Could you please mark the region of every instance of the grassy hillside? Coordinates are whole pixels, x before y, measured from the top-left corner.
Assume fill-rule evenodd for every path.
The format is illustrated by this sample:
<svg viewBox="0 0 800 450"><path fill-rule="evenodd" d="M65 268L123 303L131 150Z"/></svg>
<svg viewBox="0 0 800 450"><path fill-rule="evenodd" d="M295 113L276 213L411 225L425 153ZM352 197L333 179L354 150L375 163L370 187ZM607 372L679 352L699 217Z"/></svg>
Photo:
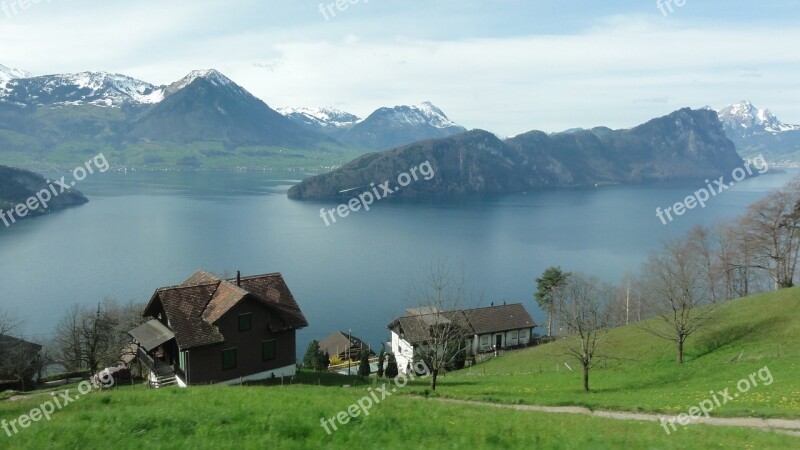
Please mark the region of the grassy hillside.
<svg viewBox="0 0 800 450"><path fill-rule="evenodd" d="M592 392L587 394L582 391L580 365L563 354L561 342L524 351L509 353L476 367L442 377L438 392L442 395L476 400L549 405L580 405L594 408L676 413L683 412L711 396L709 390L720 391L729 388L731 394L737 391L736 382L767 366L774 380L768 387L759 381L759 386L718 408L711 415L720 416L800 417L800 387L799 380L800 358L800 287L729 302L719 307L714 324L690 337L685 354L687 361L681 366L676 365L674 344L654 337L635 325L614 330L609 333L606 353L614 358L592 370L590 381ZM568 371L563 362L570 365L575 372Z"/></svg>
<svg viewBox="0 0 800 450"><path fill-rule="evenodd" d="M426 391L427 380L417 380L372 407L368 416L360 415L330 435L320 426L320 418L331 418L368 394L367 386L339 387L343 383L353 384L352 379L323 377L323 386L225 387L221 386L152 390L139 386L92 392L54 413L50 422L40 421L10 437L0 430L0 448L16 449L81 448L299 448L590 448L594 449L637 448L679 449L740 448L746 443L754 448L797 448L799 437L752 429L698 425L687 427L667 435L659 423L501 409L482 405L469 406L441 402L437 395L497 402L585 406L607 409L684 412L710 396L709 390L735 389L736 382L767 365L774 380L769 386L761 385L714 411L713 416L743 416L800 417L800 390L796 368L800 346L800 320L796 317L800 288L729 302L718 309L718 322L689 341L686 364L676 366L673 347L632 326L612 331L610 339L616 359L592 372L593 393L582 393L579 373L566 370L558 343L504 355L485 364L440 378L436 396ZM47 394L16 401L0 401L0 418L9 421L29 412L51 397ZM317 375L303 374L306 382L316 383Z"/></svg>
<svg viewBox="0 0 800 450"><path fill-rule="evenodd" d="M359 399L364 393L363 389L307 386L287 387L206 387L183 390L176 389L152 390L141 387L94 393L67 406L48 422L38 422L10 438L0 430L0 446L5 449L55 449L70 448L169 449L272 448L285 449L334 448L371 448L382 449L409 448L589 448L596 449L635 448L685 449L710 447L737 448L745 441L761 448L790 448L798 442L796 437L728 427L691 427L669 436L656 424L552 414L537 414L483 407L467 408L418 398L393 396L374 407L368 417L359 416L330 435L320 426L320 418L334 415ZM34 400L0 403L0 417L10 419L25 413L39 404Z"/></svg>

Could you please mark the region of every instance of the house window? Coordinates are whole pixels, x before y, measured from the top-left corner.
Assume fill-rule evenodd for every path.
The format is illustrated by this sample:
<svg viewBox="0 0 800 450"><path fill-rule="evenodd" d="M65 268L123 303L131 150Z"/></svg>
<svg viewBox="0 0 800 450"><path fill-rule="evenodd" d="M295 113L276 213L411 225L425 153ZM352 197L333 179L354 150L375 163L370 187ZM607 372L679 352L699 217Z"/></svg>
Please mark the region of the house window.
<svg viewBox="0 0 800 450"><path fill-rule="evenodd" d="M229 349L222 351L222 370L231 370L237 368L237 348L232 348L234 349Z"/></svg>
<svg viewBox="0 0 800 450"><path fill-rule="evenodd" d="M276 340L268 340L262 342L262 361L268 361L276 359Z"/></svg>
<svg viewBox="0 0 800 450"><path fill-rule="evenodd" d="M482 347L486 347L489 346L489 336L487 335L485 335L481 337L480 344Z"/></svg>
<svg viewBox="0 0 800 450"><path fill-rule="evenodd" d="M519 338L520 340L524 340L528 338L528 330L524 329L523 330L519 330Z"/></svg>
<svg viewBox="0 0 800 450"><path fill-rule="evenodd" d="M250 331L252 328L252 313L248 313L239 315L239 332Z"/></svg>

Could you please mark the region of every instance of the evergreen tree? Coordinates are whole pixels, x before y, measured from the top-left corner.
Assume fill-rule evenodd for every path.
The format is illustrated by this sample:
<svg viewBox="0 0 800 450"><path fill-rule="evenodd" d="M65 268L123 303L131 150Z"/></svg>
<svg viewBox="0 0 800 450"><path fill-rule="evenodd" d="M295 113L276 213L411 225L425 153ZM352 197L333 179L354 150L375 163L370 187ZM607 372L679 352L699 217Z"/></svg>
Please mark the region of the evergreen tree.
<svg viewBox="0 0 800 450"><path fill-rule="evenodd" d="M394 353L388 353L388 360L384 375L388 378L394 378L398 376L398 368L396 359Z"/></svg>
<svg viewBox="0 0 800 450"><path fill-rule="evenodd" d="M384 375L384 365L386 357L386 353L384 349L384 347L383 346L379 355L377 372L377 376L381 379Z"/></svg>
<svg viewBox="0 0 800 450"><path fill-rule="evenodd" d="M330 357L328 352L323 352L320 350L317 351L317 356L315 360L315 367L314 365L315 370L322 371L327 370L330 365Z"/></svg>
<svg viewBox="0 0 800 450"><path fill-rule="evenodd" d="M315 369L318 365L318 355L320 352L319 342L316 340L312 340L309 344L303 360L303 366L310 369Z"/></svg>
<svg viewBox="0 0 800 450"><path fill-rule="evenodd" d="M371 374L371 369L369 361L369 353L366 351L362 351L360 357L360 363L359 367L358 374L363 377L367 377Z"/></svg>
<svg viewBox="0 0 800 450"><path fill-rule="evenodd" d="M552 337L553 317L555 310L555 291L566 284L568 279L571 274L568 272L563 272L560 267L550 267L546 269L541 277L536 279L537 286L537 290L534 295L536 301L539 307L547 313L548 317L548 337Z"/></svg>

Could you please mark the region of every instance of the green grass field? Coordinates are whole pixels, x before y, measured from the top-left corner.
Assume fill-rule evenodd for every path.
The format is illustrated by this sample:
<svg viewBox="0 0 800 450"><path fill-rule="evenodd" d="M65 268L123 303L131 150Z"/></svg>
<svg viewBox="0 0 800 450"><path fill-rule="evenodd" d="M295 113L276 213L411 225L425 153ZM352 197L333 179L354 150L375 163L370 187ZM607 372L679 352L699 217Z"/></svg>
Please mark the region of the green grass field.
<svg viewBox="0 0 800 450"><path fill-rule="evenodd" d="M796 317L800 288L729 302L719 309L716 325L689 339L686 364L675 365L673 347L632 326L611 331L608 339L615 358L592 371L592 393L582 393L580 375L567 369L557 343L503 355L484 364L442 377L436 395L427 391L427 380L419 379L372 407L368 416L361 414L329 435L320 424L320 419L333 417L368 394L368 387L355 379L304 372L297 379L303 383L289 386L209 387L151 390L139 385L89 393L53 414L51 420L34 423L10 437L0 429L0 449L103 448L303 448L491 448L614 449L799 448L800 437L759 430L726 426L692 425L667 435L658 423L503 409L490 406L443 403L437 396L504 403L550 405L583 405L597 409L675 413L684 412L710 396L709 390L736 389L737 381L766 366L774 381L767 386L761 384L712 412L712 416L800 417L800 377L795 371L800 347L800 320ZM39 406L49 395L17 401L0 401L0 419L13 420Z"/></svg>
<svg viewBox="0 0 800 450"><path fill-rule="evenodd" d="M683 412L711 396L709 390L720 391L729 388L731 394L737 391L737 382L766 366L774 381L766 387L757 376L758 385L714 411L713 416L800 417L800 319L797 312L800 307L800 287L729 302L718 308L716 322L689 338L686 349L686 362L680 366L675 363L675 348L673 343L654 337L635 325L613 330L609 333L606 353L613 357L590 372L591 393L582 392L580 365L563 354L562 344L557 342L529 350L509 353L480 365L442 377L438 391L443 396L494 402L551 405L578 405L600 409L673 413ZM570 365L575 372L568 371L563 362Z"/></svg>

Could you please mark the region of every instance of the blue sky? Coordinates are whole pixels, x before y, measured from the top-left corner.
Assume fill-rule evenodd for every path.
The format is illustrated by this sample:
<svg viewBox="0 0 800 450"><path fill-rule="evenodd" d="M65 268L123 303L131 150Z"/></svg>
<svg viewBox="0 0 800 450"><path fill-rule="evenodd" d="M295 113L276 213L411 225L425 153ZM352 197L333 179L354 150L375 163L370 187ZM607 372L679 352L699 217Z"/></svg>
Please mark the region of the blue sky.
<svg viewBox="0 0 800 450"><path fill-rule="evenodd" d="M536 129L550 131L593 126L629 127L685 106L721 106L744 99L769 109L785 122L800 123L800 1L738 1L662 0L662 10L655 0L629 1L484 1L352 0L342 12L333 5L334 14L320 12L331 0L139 1L40 0L23 10L14 0L0 0L0 63L40 74L94 70L124 73L157 84L173 82L195 68L216 68L273 106L332 106L365 116L378 107L432 101L456 121L470 128L481 128L506 136Z"/></svg>

